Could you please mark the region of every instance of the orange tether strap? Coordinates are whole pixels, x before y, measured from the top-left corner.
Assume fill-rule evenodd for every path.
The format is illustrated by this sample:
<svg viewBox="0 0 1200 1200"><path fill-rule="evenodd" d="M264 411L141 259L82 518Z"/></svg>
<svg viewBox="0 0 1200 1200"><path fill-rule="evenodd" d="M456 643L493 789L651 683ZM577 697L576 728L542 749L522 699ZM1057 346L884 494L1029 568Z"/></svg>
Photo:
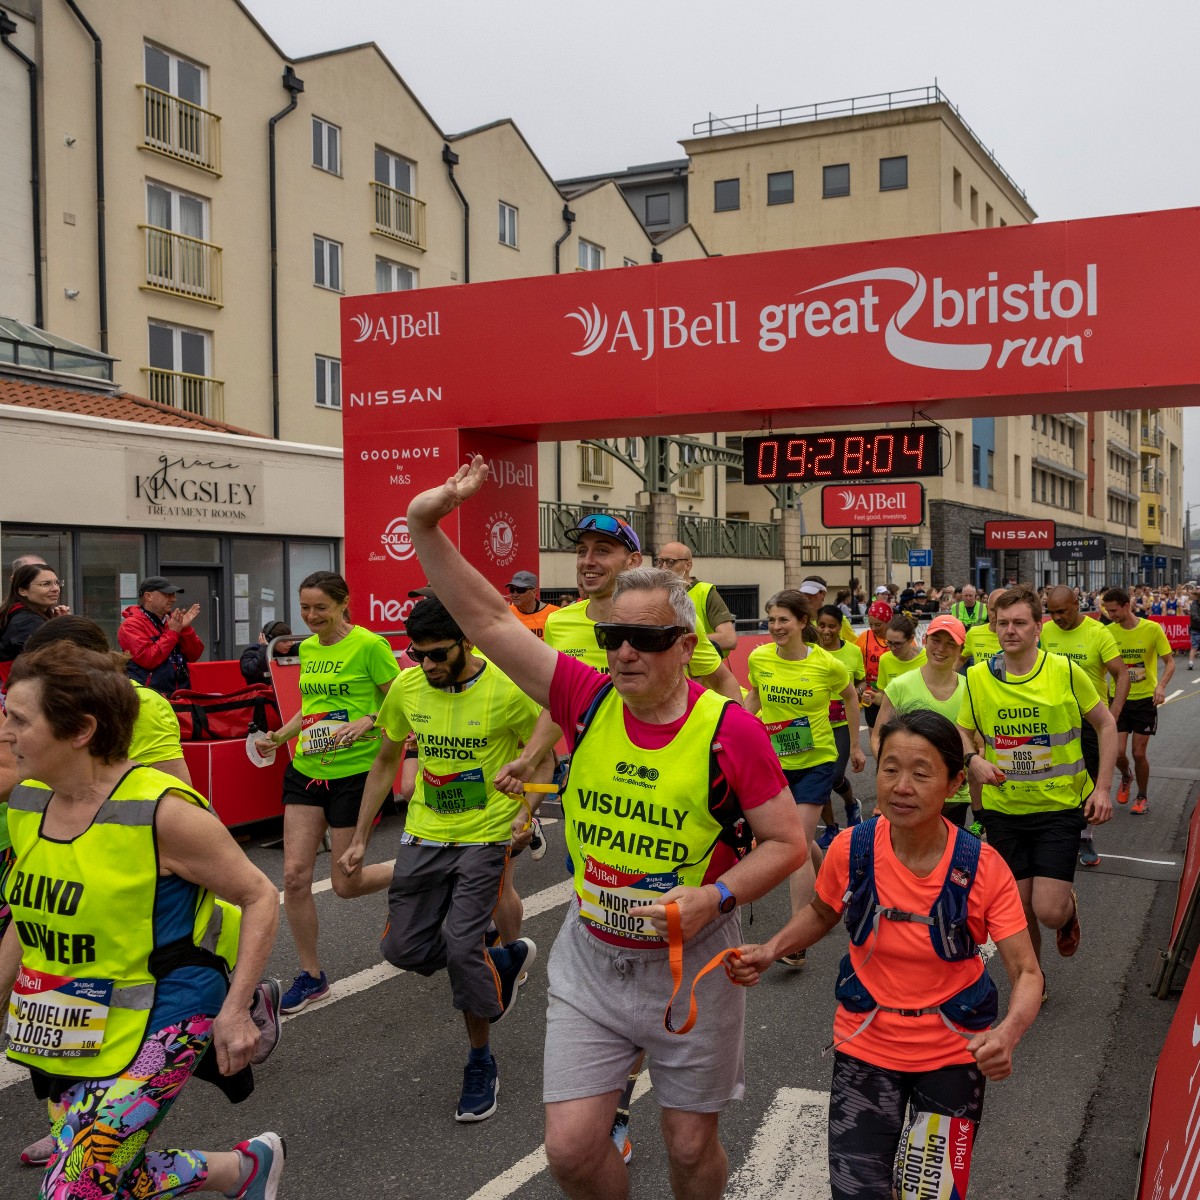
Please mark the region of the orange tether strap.
<svg viewBox="0 0 1200 1200"><path fill-rule="evenodd" d="M693 981L689 999L689 1014L683 1026L676 1030L672 1023L672 1007L683 983L683 942L679 909L676 901L666 904L666 915L668 927L669 961L673 984L673 991L664 1016L664 1026L668 1032L679 1035L687 1034L694 1027L698 1014L698 1008L695 996L695 989L701 979L719 966L724 966L727 976L734 982L729 970L728 959L740 957L738 950L732 948L719 952L698 972Z"/></svg>
<svg viewBox="0 0 1200 1200"><path fill-rule="evenodd" d="M558 786L552 783L547 784L537 783L527 783L523 785L524 794L530 793L552 795L557 794L559 790ZM520 802L526 812L526 820L522 829L528 830L532 824L533 816L531 806L523 796Z"/></svg>

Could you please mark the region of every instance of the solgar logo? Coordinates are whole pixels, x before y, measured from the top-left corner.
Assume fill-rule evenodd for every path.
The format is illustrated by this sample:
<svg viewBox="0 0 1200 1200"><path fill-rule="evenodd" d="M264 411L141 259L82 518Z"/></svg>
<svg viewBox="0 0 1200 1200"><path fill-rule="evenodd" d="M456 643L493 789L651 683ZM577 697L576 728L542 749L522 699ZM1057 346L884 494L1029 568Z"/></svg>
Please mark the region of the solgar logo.
<svg viewBox="0 0 1200 1200"><path fill-rule="evenodd" d="M420 317L409 314L394 314L373 319L366 313L356 314L349 319L356 332L354 339L356 343L381 341L394 346L402 340L440 336L440 311L432 310Z"/></svg>
<svg viewBox="0 0 1200 1200"><path fill-rule="evenodd" d="M409 535L406 517L399 517L390 522L380 537L380 542L389 557L402 563L413 557L415 551Z"/></svg>
<svg viewBox="0 0 1200 1200"><path fill-rule="evenodd" d="M616 765L617 774L652 782L657 781L660 773L657 769L620 760Z"/></svg>

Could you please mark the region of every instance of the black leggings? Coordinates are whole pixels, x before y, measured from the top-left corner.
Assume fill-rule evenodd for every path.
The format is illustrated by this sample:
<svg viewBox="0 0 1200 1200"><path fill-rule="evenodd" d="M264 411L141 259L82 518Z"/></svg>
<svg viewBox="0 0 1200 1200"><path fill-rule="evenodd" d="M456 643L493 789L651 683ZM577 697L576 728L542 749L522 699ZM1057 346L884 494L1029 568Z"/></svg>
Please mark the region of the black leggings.
<svg viewBox="0 0 1200 1200"><path fill-rule="evenodd" d="M985 1079L976 1065L957 1065L920 1073L901 1072L878 1067L839 1051L835 1053L828 1123L828 1148L832 1200L891 1200L894 1163L910 1106L915 1111L962 1117L978 1123L982 1115Z"/></svg>

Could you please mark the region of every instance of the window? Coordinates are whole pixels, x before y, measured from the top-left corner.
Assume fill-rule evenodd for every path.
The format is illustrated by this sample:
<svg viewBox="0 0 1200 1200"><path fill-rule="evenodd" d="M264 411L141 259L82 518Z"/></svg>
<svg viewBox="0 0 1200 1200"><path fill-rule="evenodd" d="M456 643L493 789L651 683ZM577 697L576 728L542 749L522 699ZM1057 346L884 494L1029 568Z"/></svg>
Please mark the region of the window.
<svg viewBox="0 0 1200 1200"><path fill-rule="evenodd" d="M223 417L223 385L212 377L212 334L206 331L152 321L148 325L148 349L149 367L147 373L149 399L217 420Z"/></svg>
<svg viewBox="0 0 1200 1200"><path fill-rule="evenodd" d="M314 283L318 286L340 292L342 288L342 276L341 269L342 247L341 243L314 234Z"/></svg>
<svg viewBox="0 0 1200 1200"><path fill-rule="evenodd" d="M956 206L962 208L962 176L959 170L953 168L952 181L952 189L953 201Z"/></svg>
<svg viewBox="0 0 1200 1200"><path fill-rule="evenodd" d="M646 226L655 225L668 225L670 221L670 197L668 193L656 193L645 196L645 222Z"/></svg>
<svg viewBox="0 0 1200 1200"><path fill-rule="evenodd" d="M973 484L976 486L981 486L981 448L978 444L974 444L972 448L972 460Z"/></svg>
<svg viewBox="0 0 1200 1200"><path fill-rule="evenodd" d="M767 178L767 205L790 204L794 199L794 174L791 170L782 172L768 173Z"/></svg>
<svg viewBox="0 0 1200 1200"><path fill-rule="evenodd" d="M740 209L740 178L714 181L714 211L732 211Z"/></svg>
<svg viewBox="0 0 1200 1200"><path fill-rule="evenodd" d="M908 161L907 156L886 157L879 160L880 183L880 190L899 190L908 188Z"/></svg>
<svg viewBox="0 0 1200 1200"><path fill-rule="evenodd" d="M375 150L375 181L409 195L416 195L415 178L416 168L414 163L376 145Z"/></svg>
<svg viewBox="0 0 1200 1200"><path fill-rule="evenodd" d="M517 208L501 201L499 205L499 242L513 248L518 246L517 218L518 214Z"/></svg>
<svg viewBox="0 0 1200 1200"><path fill-rule="evenodd" d="M604 248L580 238L578 245L578 261L579 269L586 270L598 270L604 268Z"/></svg>
<svg viewBox="0 0 1200 1200"><path fill-rule="evenodd" d="M204 299L216 299L213 258L206 243L208 236L209 200L156 183L146 182L146 282L150 285Z"/></svg>
<svg viewBox="0 0 1200 1200"><path fill-rule="evenodd" d="M830 198L850 195L850 168L849 164L826 165L823 169L823 198Z"/></svg>
<svg viewBox="0 0 1200 1200"><path fill-rule="evenodd" d="M977 189L972 187L970 190L970 218L973 223L978 224L979 218L979 195Z"/></svg>
<svg viewBox="0 0 1200 1200"><path fill-rule="evenodd" d="M580 444L581 462L581 483L593 486L612 487L612 457L600 447Z"/></svg>
<svg viewBox="0 0 1200 1200"><path fill-rule="evenodd" d="M315 402L318 407L337 409L342 408L341 391L341 363L339 359L316 355L315 360Z"/></svg>
<svg viewBox="0 0 1200 1200"><path fill-rule="evenodd" d="M697 499L702 500L704 496L704 467L694 467L680 473L677 483L677 492L678 496L689 499Z"/></svg>
<svg viewBox="0 0 1200 1200"><path fill-rule="evenodd" d="M409 267L392 261L377 257L375 265L376 293L412 290L417 288L417 272Z"/></svg>
<svg viewBox="0 0 1200 1200"><path fill-rule="evenodd" d="M171 52L146 43L144 50L145 82L151 86L198 106L203 106L205 102L206 82L206 69Z"/></svg>
<svg viewBox="0 0 1200 1200"><path fill-rule="evenodd" d="M725 472L725 483L742 483L744 478L744 466L726 465ZM727 449L741 451L743 447L743 439L741 435L726 435L725 442Z"/></svg>
<svg viewBox="0 0 1200 1200"><path fill-rule="evenodd" d="M993 206L990 204L985 204L985 226L989 228L994 227L995 219Z"/></svg>
<svg viewBox="0 0 1200 1200"><path fill-rule="evenodd" d="M218 152L217 118L205 112L207 85L206 68L161 48L146 43L144 47L145 105L145 142L152 148L214 171L219 169Z"/></svg>
<svg viewBox="0 0 1200 1200"><path fill-rule="evenodd" d="M623 267L635 267L639 265L636 260L628 257L623 258Z"/></svg>
<svg viewBox="0 0 1200 1200"><path fill-rule="evenodd" d="M340 128L315 116L312 120L313 166L336 175L341 175L340 152Z"/></svg>

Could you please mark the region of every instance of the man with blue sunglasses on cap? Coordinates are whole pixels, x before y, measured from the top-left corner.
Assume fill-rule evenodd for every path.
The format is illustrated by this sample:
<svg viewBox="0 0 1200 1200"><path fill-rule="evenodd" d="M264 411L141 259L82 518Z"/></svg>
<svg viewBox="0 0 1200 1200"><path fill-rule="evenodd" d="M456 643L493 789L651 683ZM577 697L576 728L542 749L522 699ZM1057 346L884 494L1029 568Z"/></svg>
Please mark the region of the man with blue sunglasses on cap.
<svg viewBox="0 0 1200 1200"><path fill-rule="evenodd" d="M468 638L566 729L573 756L570 785L563 796L564 832L573 863L575 896L550 956L546 1046L544 1055L545 1147L551 1171L567 1196L626 1200L629 1176L609 1133L628 1071L644 1049L649 1061L676 1198L718 1200L727 1185L728 1159L718 1137L718 1113L744 1090L745 997L715 972L698 980L694 993L699 1016L687 1037L676 1037L663 1015L672 993L667 924L676 922L684 956L698 965L739 945L738 904L763 896L802 864L808 854L795 806L762 726L738 705L688 679L686 668L696 646L695 610L682 581L669 572L635 565L621 571L584 545L578 572L591 588L611 572L614 584L593 631L607 669L602 673L530 635L437 525L478 491L488 477L486 462L478 455L441 486L418 495L408 509L409 536L432 585ZM617 527L605 536L640 558L635 539ZM581 542L598 530L581 529Z"/></svg>

